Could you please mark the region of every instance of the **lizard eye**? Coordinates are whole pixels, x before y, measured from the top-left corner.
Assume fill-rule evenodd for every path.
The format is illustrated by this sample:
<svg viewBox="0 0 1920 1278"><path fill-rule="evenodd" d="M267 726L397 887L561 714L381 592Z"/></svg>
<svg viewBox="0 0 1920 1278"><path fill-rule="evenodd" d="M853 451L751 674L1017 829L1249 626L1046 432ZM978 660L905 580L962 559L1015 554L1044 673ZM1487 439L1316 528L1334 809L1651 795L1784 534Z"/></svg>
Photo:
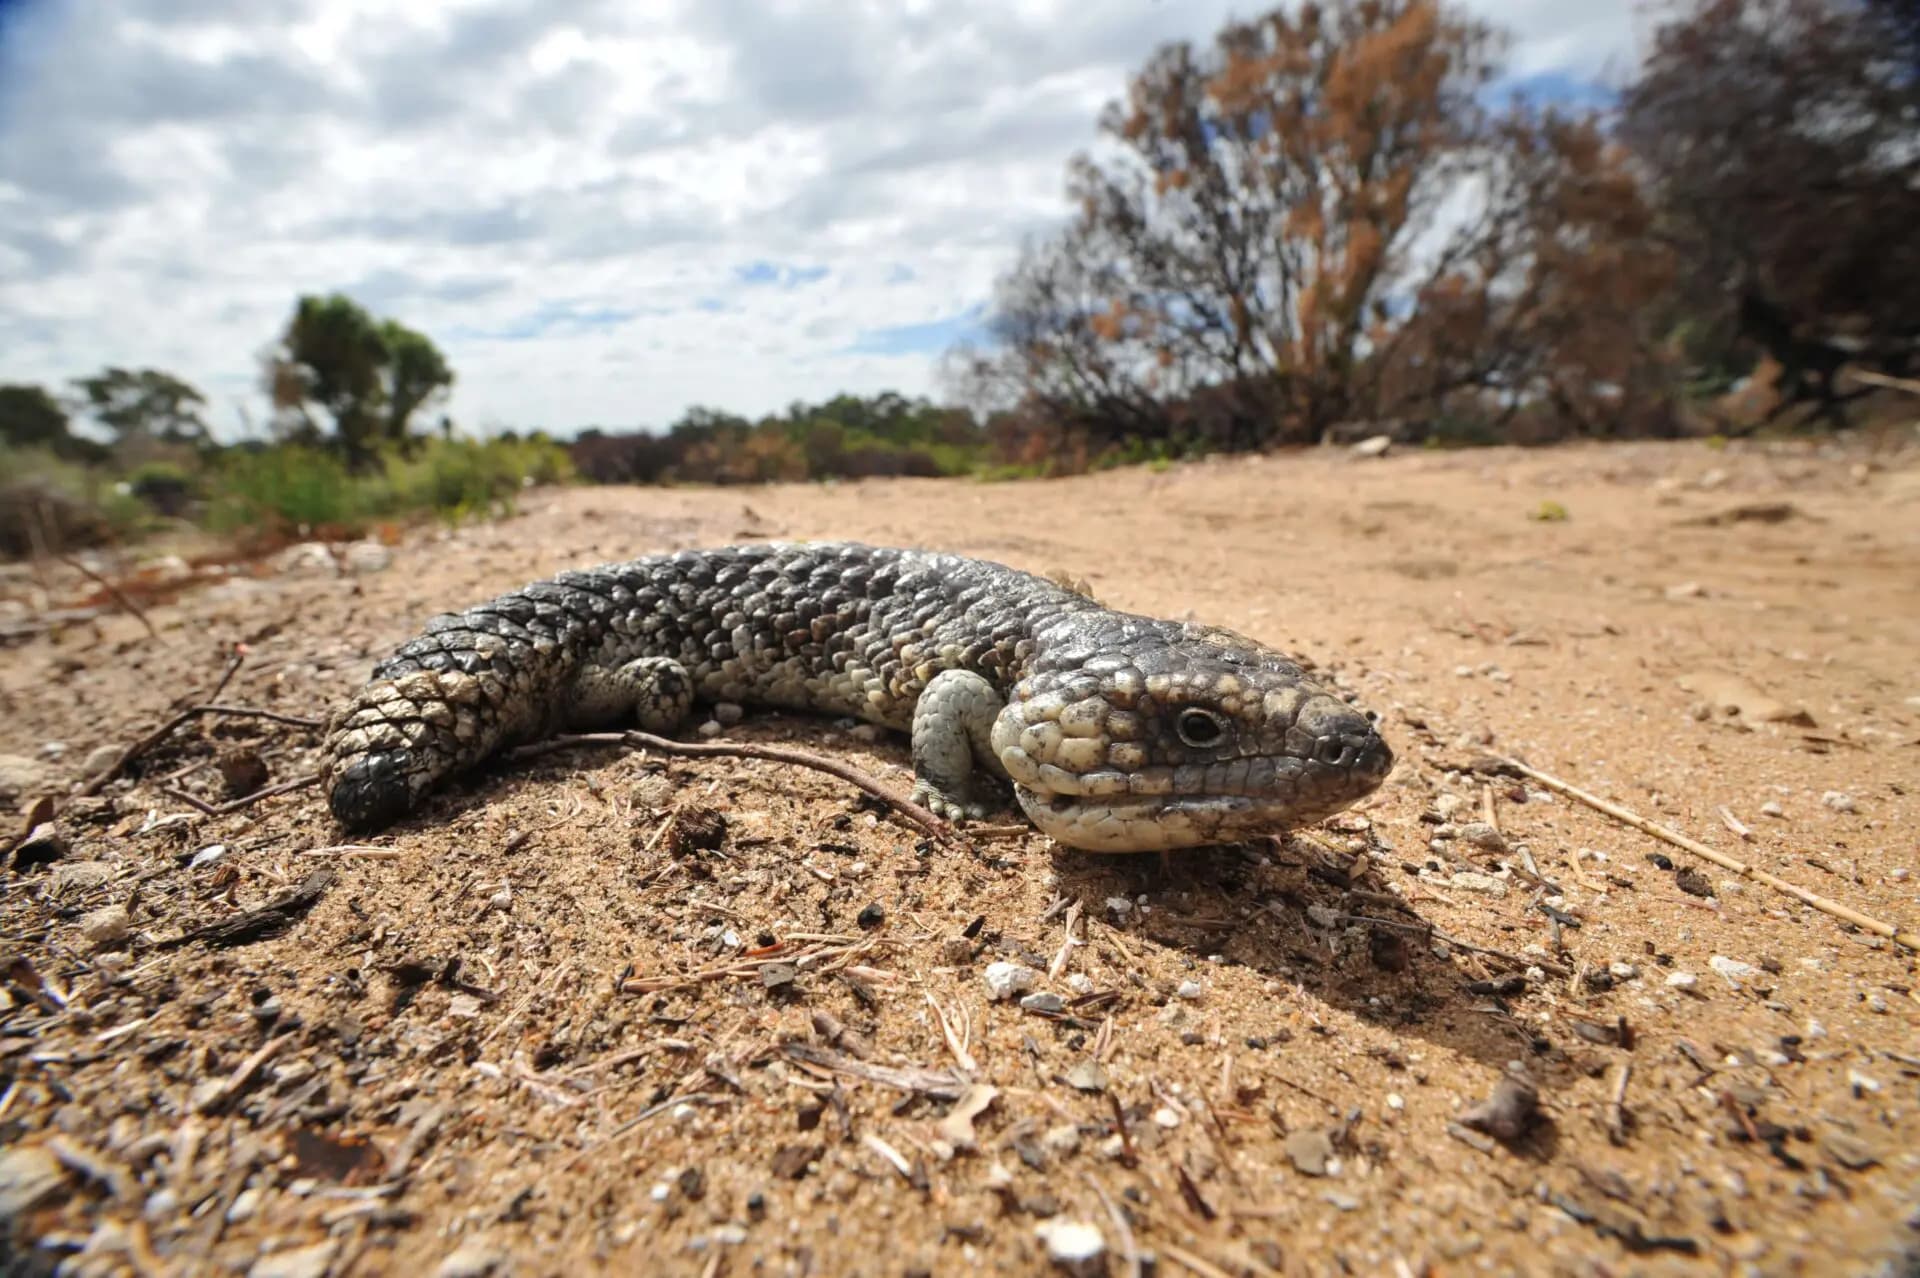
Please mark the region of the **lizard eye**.
<svg viewBox="0 0 1920 1278"><path fill-rule="evenodd" d="M1227 726L1220 716L1212 712L1195 708L1190 708L1181 712L1176 721L1176 732L1182 742L1191 747L1204 749L1219 745L1227 737Z"/></svg>

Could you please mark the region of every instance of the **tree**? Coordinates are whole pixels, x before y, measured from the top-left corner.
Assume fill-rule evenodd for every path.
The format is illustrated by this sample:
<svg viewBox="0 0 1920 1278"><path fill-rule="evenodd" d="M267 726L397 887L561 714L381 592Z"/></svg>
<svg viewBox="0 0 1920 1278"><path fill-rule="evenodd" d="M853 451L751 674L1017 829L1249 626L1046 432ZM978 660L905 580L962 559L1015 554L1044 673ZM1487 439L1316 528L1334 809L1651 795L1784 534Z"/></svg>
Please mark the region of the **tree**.
<svg viewBox="0 0 1920 1278"><path fill-rule="evenodd" d="M97 375L73 381L93 418L111 430L120 444L149 440L167 444L200 445L208 441L208 427L201 413L207 401L197 389L169 373L149 368L136 371L110 366Z"/></svg>
<svg viewBox="0 0 1920 1278"><path fill-rule="evenodd" d="M1335 422L1381 410L1370 357L1377 335L1403 320L1409 299L1471 254L1485 235L1477 217L1451 223L1442 213L1483 161L1492 130L1477 95L1494 73L1498 40L1488 28L1427 0L1334 0L1281 9L1226 27L1206 51L1178 42L1158 51L1100 120L1108 154L1076 158L1068 182L1080 214L1065 235L1031 249L1003 286L994 324L1004 380L1122 433L1171 433L1170 401L1202 385L1215 387L1231 445L1315 436Z"/></svg>
<svg viewBox="0 0 1920 1278"><path fill-rule="evenodd" d="M10 447L40 447L64 454L73 440L68 429L68 413L56 399L40 386L21 384L0 385L0 442Z"/></svg>
<svg viewBox="0 0 1920 1278"><path fill-rule="evenodd" d="M299 433L317 437L324 433L309 408L317 405L330 420L333 436L351 468L363 469L374 463L381 443L405 444L413 415L452 385L454 376L443 355L430 339L393 320L377 320L357 303L340 293L325 297L301 296L280 341L266 353L263 382L277 410L295 417Z"/></svg>
<svg viewBox="0 0 1920 1278"><path fill-rule="evenodd" d="M1622 133L1650 175L1662 215L1659 231L1684 269L1677 287L1696 324L1692 342L1703 353L1757 348L1780 366L1781 408L1811 400L1838 422L1838 369L1855 360L1898 374L1911 367L1920 341L1920 145L1920 20L1907 0L1693 0L1658 28L1640 74L1624 94Z"/></svg>

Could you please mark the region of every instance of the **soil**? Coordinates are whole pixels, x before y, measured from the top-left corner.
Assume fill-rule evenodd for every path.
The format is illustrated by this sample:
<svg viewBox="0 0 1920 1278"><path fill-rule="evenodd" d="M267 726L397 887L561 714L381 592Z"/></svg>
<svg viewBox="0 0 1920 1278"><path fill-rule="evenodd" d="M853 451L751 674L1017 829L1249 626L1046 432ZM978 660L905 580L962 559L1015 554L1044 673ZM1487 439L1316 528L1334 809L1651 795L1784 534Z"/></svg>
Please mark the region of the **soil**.
<svg viewBox="0 0 1920 1278"><path fill-rule="evenodd" d="M89 581L19 574L16 594L69 620L0 657L0 748L21 814L43 793L63 804L0 877L0 1202L18 1271L161 1274L855 1274L1087 1272L1180 1274L1898 1274L1920 1263L1920 1014L1913 952L1488 763L1512 756L1872 918L1920 929L1920 450L1911 437L1818 446L1653 445L1227 459L1042 482L887 481L732 490L538 490L500 521L404 534L383 554L300 557L146 606L156 637L116 608L87 620ZM1228 625L1305 657L1382 715L1400 764L1376 797L1325 826L1261 845L1143 858L1069 853L1006 818L953 851L834 777L775 763L575 749L502 766L441 793L418 819L349 843L309 787L210 816L186 802L310 772L319 734L294 722L206 714L183 723L90 797L69 792L179 708L203 701L238 644L244 655L220 702L320 718L425 619L571 565L774 536L933 546L1083 578L1111 606ZM838 758L905 792L906 743L847 724L753 711L717 739L788 744ZM991 997L999 963L1032 970L1029 1005Z"/></svg>

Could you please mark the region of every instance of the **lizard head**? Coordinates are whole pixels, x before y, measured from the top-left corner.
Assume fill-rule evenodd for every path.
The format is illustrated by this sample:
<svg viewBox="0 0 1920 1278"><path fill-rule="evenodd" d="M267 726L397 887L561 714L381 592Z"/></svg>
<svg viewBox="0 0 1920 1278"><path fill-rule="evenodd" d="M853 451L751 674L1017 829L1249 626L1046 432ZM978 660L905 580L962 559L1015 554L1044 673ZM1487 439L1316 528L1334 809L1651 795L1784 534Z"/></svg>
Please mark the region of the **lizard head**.
<svg viewBox="0 0 1920 1278"><path fill-rule="evenodd" d="M992 731L992 747L1014 783L1017 801L1035 826L1061 843L1093 851L1154 851L1237 841L1323 820L1376 790L1395 761L1372 717L1313 680L1298 665L1271 649L1221 629L1124 617L1113 629L1047 645L1046 655L1013 690Z"/></svg>

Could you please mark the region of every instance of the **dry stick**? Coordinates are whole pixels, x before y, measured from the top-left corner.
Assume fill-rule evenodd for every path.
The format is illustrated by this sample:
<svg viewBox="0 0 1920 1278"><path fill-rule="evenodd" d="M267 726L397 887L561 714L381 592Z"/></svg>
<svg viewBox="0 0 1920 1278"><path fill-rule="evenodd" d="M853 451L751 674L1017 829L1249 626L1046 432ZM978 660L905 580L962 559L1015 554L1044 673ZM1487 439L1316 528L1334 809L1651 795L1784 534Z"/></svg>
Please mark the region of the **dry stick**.
<svg viewBox="0 0 1920 1278"><path fill-rule="evenodd" d="M214 816L227 815L244 809L262 800L315 784L321 778L319 773L309 773L254 792L235 800L220 804L211 804L177 788L161 786L161 793L195 808L204 814Z"/></svg>
<svg viewBox="0 0 1920 1278"><path fill-rule="evenodd" d="M111 766L87 783L79 793L83 796L95 795L107 784L118 776L128 764L154 746L200 712L198 707L190 707L175 715L148 734L127 747ZM213 703L228 684L246 657L237 651L230 657L224 670L203 704Z"/></svg>
<svg viewBox="0 0 1920 1278"><path fill-rule="evenodd" d="M103 588L116 604L139 621L152 638L159 638L158 631L144 612L113 582L72 556L61 553L58 558L67 565L95 582Z"/></svg>
<svg viewBox="0 0 1920 1278"><path fill-rule="evenodd" d="M629 745L687 757L725 757L755 759L784 763L827 773L849 783L893 809L930 836L948 844L960 842L955 830L934 813L909 799L903 798L861 771L828 757L798 750L747 743L701 743L681 742L639 731L563 735L514 750L509 757L517 760L580 746Z"/></svg>
<svg viewBox="0 0 1920 1278"><path fill-rule="evenodd" d="M1647 819L1622 806L1578 788L1558 778L1513 759L1500 757L1499 762L1566 796L1625 823L1635 829L1797 899L1815 909L1889 939L1909 950L1920 951L1920 934L1902 931L1892 924L1874 918L1716 850L1670 828Z"/></svg>
<svg viewBox="0 0 1920 1278"><path fill-rule="evenodd" d="M1624 1146L1628 1139L1627 1117L1625 1107L1625 1097L1632 1073L1632 1062L1622 1061L1619 1065L1614 1085L1611 1091L1606 1111L1606 1124L1611 1143L1617 1146Z"/></svg>

